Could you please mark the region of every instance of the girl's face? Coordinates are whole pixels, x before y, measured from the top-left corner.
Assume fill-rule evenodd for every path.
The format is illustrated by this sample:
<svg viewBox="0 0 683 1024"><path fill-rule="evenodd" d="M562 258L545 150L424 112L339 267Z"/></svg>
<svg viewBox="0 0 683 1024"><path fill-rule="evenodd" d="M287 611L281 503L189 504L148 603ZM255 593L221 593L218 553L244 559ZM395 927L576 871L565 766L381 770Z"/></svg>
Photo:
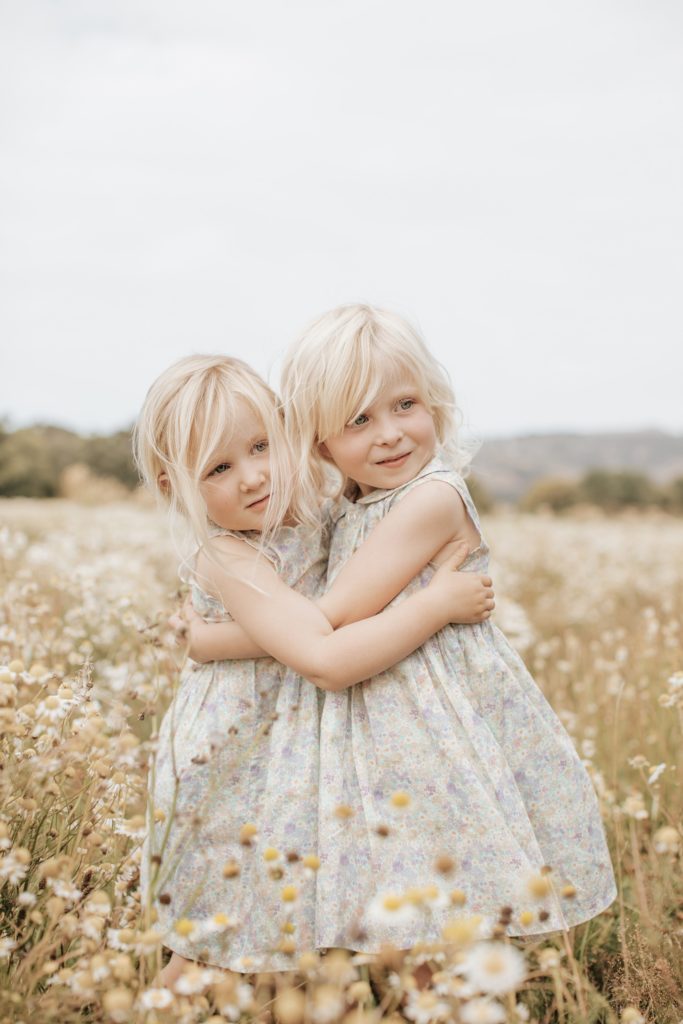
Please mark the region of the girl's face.
<svg viewBox="0 0 683 1024"><path fill-rule="evenodd" d="M261 420L246 402L240 399L236 411L235 421L236 425L231 437L220 445L213 454L208 469L200 483L200 491L206 503L209 518L218 526L235 531L262 530L270 495L270 472L268 442Z"/></svg>
<svg viewBox="0 0 683 1024"><path fill-rule="evenodd" d="M413 479L433 457L438 441L432 414L412 382L400 379L396 384L384 389L375 400L349 423L341 434L329 438L320 446L322 454L330 458L342 473L356 483L363 496L376 489L393 489Z"/></svg>

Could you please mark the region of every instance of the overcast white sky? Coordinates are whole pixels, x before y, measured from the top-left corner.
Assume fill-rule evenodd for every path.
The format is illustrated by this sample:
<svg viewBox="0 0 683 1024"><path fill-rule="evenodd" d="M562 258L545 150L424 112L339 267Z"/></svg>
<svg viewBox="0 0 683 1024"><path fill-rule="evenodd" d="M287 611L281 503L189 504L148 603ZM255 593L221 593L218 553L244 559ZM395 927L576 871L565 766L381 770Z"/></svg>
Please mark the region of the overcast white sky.
<svg viewBox="0 0 683 1024"><path fill-rule="evenodd" d="M86 430L111 430L132 421L151 381L168 363L189 352L222 351L242 356L265 373L310 317L340 302L361 299L396 308L416 321L452 376L467 421L478 434L655 427L683 431L683 8L677 0L489 0L289 0L184 0L7 0L0 8L0 335L2 346L0 410L15 426L40 419Z"/></svg>

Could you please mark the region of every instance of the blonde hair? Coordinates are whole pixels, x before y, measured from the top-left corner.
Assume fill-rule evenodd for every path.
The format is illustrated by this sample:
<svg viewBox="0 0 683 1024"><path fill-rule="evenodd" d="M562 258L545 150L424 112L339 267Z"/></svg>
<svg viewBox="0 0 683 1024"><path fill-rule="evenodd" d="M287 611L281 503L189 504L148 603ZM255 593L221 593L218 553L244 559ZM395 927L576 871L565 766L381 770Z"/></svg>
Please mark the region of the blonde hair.
<svg viewBox="0 0 683 1024"><path fill-rule="evenodd" d="M312 491L322 494L329 490L329 466L319 453L318 444L341 433L346 425L375 399L391 380L404 375L418 388L433 417L438 441L456 470L462 472L471 460L471 453L458 442L454 393L446 370L431 354L417 330L398 314L367 305L356 304L337 307L312 322L288 350L283 363L281 389L287 433L297 466L297 480L304 493ZM338 489L342 490L348 481L343 481Z"/></svg>
<svg viewBox="0 0 683 1024"><path fill-rule="evenodd" d="M262 421L269 443L272 488L262 535L264 545L288 514L297 519L297 510L291 489L292 465L284 430L280 404L274 392L246 363L230 357L198 355L180 359L155 380L148 392L134 430L134 451L136 462L145 484L169 511L172 527L186 526L195 544L209 544L211 525L199 485L210 464L212 455L232 432L239 412L238 401L243 399Z"/></svg>

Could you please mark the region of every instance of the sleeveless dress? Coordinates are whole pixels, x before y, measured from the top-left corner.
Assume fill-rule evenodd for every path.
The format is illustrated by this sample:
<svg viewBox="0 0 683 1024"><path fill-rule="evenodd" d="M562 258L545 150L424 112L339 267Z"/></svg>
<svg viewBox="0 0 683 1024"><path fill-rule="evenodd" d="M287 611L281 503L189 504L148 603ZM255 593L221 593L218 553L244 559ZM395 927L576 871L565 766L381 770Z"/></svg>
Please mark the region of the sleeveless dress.
<svg viewBox="0 0 683 1024"><path fill-rule="evenodd" d="M297 954L313 947L315 936L315 875L299 858L317 851L318 739L319 706L316 687L269 657L251 660L217 662L186 668L159 731L156 763L149 775L150 810L161 809L165 820L151 824L143 849L141 879L144 907L155 855L162 857L155 887L157 924L165 946L190 959L243 972L292 970L297 960L278 949L285 927L293 923ZM313 600L321 591L326 573L329 525L318 532L299 527L282 527L266 554L285 583ZM203 590L191 572L186 575L195 609L207 622L231 619L221 603ZM281 899L285 885L297 886L297 899L289 904ZM258 548L258 534L235 534ZM276 859L263 858L268 847L279 851ZM244 825L257 827L253 837L242 832Z"/></svg>
<svg viewBox="0 0 683 1024"><path fill-rule="evenodd" d="M615 899L615 883L595 792L570 738L521 661L498 628L488 620L478 625L448 625L399 665L346 691L321 693L319 840L320 867L317 891L317 936L319 944L376 953L384 941L401 948L439 939L443 925L459 913L482 914L483 924L495 923L503 906L511 908L508 935L537 934L566 928L597 915ZM469 554L463 569L487 572L488 549L480 530L478 515L463 479L438 456L415 478L392 491L375 491L353 503L343 498L331 543L327 586L381 518L412 489L428 481L441 481L457 490L481 538L480 546ZM427 583L436 569L428 565L392 603L396 603ZM533 921L521 924L518 914L531 910ZM572 899L561 894L569 884L577 891ZM537 880L544 865L553 870Z"/></svg>

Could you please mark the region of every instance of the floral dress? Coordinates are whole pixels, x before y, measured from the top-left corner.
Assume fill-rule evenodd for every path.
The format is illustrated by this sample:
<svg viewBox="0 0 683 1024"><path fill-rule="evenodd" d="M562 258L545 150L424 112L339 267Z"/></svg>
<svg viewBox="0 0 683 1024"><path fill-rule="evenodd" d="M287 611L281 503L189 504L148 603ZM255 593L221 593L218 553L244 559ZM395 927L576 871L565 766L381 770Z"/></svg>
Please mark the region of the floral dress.
<svg viewBox="0 0 683 1024"><path fill-rule="evenodd" d="M317 890L317 943L374 953L386 941L402 948L439 938L444 924L458 913L480 914L484 925L495 922L505 905L510 935L539 933L566 928L597 915L616 898L613 872L594 789L569 737L522 662L498 628L489 620L477 625L448 625L400 664L366 682L321 696L319 838L320 869ZM374 527L409 491L427 481L440 481L458 491L482 541L469 555L463 569L487 572L489 550L481 534L477 513L463 479L438 456L412 481L392 491L374 491L354 503L343 499L331 542L328 585ZM395 599L396 603L427 583L435 570L430 564Z"/></svg>
<svg viewBox="0 0 683 1024"><path fill-rule="evenodd" d="M315 687L270 658L217 662L186 668L160 728L156 761L150 772L150 819L158 812L142 851L142 905L152 889L164 945L190 959L243 972L292 970L297 959L280 948L284 935L291 929L298 951L313 947L315 939L315 874L302 859L317 850L318 738L318 695ZM317 597L324 583L330 530L309 531L302 527L283 527L266 553L284 581L308 598ZM205 592L189 573L194 608L206 621L224 621L231 618L219 601ZM283 901L283 889L293 885L297 898ZM241 534L250 543L258 547L258 535Z"/></svg>

